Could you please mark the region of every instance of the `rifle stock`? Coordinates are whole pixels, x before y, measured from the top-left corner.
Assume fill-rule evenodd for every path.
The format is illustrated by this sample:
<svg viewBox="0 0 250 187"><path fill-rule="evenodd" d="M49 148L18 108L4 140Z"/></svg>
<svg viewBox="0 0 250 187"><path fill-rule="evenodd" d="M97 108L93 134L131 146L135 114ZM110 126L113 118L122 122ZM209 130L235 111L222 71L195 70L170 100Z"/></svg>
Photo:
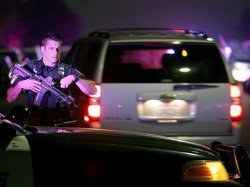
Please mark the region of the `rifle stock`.
<svg viewBox="0 0 250 187"><path fill-rule="evenodd" d="M53 82L51 77L43 78L43 77L30 72L20 65L19 64L15 64L12 70L11 75L19 75L26 78L33 79L41 83L41 91L38 93L37 94L34 101L34 105L39 106L41 105L42 99L47 91L48 92L49 92L57 97L61 99L61 101L66 103L68 105L74 104L75 108L77 106L74 102L74 98L70 96L67 95L58 89L53 86Z"/></svg>

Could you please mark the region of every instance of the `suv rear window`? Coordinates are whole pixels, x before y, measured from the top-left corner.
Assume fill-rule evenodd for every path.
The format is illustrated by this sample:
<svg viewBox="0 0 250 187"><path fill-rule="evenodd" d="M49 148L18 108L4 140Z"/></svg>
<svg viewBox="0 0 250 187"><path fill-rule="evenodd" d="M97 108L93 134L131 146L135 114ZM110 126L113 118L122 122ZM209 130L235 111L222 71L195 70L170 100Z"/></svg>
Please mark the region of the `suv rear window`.
<svg viewBox="0 0 250 187"><path fill-rule="evenodd" d="M107 51L102 82L107 83L167 83L165 82L174 83L181 83L185 82L194 83L223 83L228 82L228 78L226 72L224 64L218 49L215 45L196 43L189 43L173 44L161 42L137 42L135 43L116 43L109 46Z"/></svg>

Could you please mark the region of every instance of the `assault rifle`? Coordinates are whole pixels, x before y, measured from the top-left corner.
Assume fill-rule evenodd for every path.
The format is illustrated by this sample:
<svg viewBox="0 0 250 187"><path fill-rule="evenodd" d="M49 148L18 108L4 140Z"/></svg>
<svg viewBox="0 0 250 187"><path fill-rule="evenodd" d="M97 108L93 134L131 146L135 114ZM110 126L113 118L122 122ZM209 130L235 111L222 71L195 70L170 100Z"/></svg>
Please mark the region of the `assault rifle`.
<svg viewBox="0 0 250 187"><path fill-rule="evenodd" d="M19 75L26 78L31 79L33 79L41 83L41 91L38 93L37 94L34 101L34 105L39 106L40 106L42 99L46 92L49 92L59 98L63 102L64 102L68 105L74 104L75 108L77 106L74 102L74 98L70 96L67 95L58 89L53 86L54 81L53 83L52 77L43 78L43 77L29 71L20 65L19 64L15 64L11 72L11 75Z"/></svg>

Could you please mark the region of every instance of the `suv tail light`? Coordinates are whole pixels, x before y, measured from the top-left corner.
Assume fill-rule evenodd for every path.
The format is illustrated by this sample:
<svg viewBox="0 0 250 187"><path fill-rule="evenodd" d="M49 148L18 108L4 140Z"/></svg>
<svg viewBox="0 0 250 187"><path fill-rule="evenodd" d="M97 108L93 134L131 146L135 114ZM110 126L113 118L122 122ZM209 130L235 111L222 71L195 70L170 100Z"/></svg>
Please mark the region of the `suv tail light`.
<svg viewBox="0 0 250 187"><path fill-rule="evenodd" d="M241 120L243 115L242 98L242 93L240 88L239 85L235 84L231 84L230 87L230 96L231 100L230 111L230 116L233 122L234 121L239 121Z"/></svg>
<svg viewBox="0 0 250 187"><path fill-rule="evenodd" d="M91 95L88 97L88 101L84 112L84 122L87 123L95 121L99 121L101 113L100 100L101 90L101 86L96 84L97 92L95 95Z"/></svg>

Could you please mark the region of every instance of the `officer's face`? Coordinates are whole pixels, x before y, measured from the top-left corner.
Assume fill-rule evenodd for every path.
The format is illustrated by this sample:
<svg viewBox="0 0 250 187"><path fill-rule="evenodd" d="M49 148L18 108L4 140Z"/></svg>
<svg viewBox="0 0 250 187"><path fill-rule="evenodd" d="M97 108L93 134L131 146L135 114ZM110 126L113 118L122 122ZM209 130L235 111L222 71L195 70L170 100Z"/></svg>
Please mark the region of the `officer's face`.
<svg viewBox="0 0 250 187"><path fill-rule="evenodd" d="M43 62L46 64L44 65L51 66L55 66L57 62L60 58L61 42L56 41L52 40L48 39L50 40L47 40L46 45L41 47L41 51L43 56Z"/></svg>

